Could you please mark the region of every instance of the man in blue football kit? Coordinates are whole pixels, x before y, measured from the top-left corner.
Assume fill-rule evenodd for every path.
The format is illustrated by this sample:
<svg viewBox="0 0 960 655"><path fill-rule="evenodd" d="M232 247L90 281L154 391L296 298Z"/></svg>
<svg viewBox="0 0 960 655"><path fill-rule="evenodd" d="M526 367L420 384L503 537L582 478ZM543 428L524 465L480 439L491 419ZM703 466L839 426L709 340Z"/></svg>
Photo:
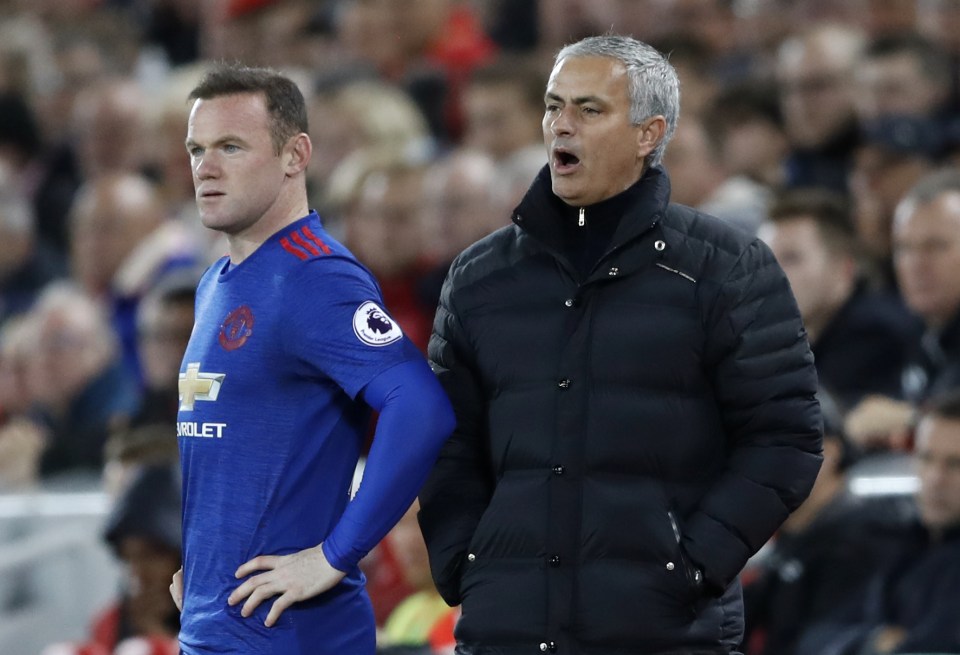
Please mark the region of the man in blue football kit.
<svg viewBox="0 0 960 655"><path fill-rule="evenodd" d="M193 91L187 141L202 224L226 235L230 253L207 270L198 287L195 326L180 369L178 433L183 473L183 569L175 576L170 590L182 611L180 641L184 655L209 653L369 655L376 648L373 615L357 563L408 509L455 422L448 401L425 361L383 307L379 289L371 274L323 229L319 217L308 209L304 173L311 155L303 96L289 79L263 69L222 66L210 72ZM353 477L371 408L380 414L360 489L350 501Z"/></svg>

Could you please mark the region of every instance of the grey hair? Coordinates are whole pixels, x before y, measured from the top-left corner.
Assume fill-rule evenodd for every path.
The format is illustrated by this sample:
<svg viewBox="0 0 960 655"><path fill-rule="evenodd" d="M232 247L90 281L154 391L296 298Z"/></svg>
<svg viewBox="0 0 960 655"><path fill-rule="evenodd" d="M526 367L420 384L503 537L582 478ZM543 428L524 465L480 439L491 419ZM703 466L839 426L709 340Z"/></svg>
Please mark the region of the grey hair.
<svg viewBox="0 0 960 655"><path fill-rule="evenodd" d="M647 166L660 165L667 145L674 133L679 116L680 102L679 80L674 68L664 56L651 46L630 37L610 35L588 37L563 47L555 57L554 67L568 57L606 57L616 59L625 66L628 77L628 91L631 102L630 119L634 126L655 115L662 115L666 122L666 130L659 143L647 157Z"/></svg>
<svg viewBox="0 0 960 655"><path fill-rule="evenodd" d="M930 204L943 194L954 192L960 193L960 169L954 168L945 168L936 170L923 177L901 197L894 211L894 225L899 226L909 219L918 208Z"/></svg>
<svg viewBox="0 0 960 655"><path fill-rule="evenodd" d="M911 201L921 205L929 203L945 192L960 192L960 169L954 168L944 168L933 172L920 179L904 196L901 202Z"/></svg>

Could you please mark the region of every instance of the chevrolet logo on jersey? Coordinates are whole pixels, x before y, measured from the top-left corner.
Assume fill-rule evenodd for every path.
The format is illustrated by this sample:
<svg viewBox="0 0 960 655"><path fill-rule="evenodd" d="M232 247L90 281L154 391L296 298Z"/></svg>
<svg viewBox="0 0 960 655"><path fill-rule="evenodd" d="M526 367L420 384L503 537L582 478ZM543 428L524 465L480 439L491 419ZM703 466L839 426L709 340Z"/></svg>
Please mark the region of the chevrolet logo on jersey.
<svg viewBox="0 0 960 655"><path fill-rule="evenodd" d="M186 372L179 374L178 387L180 402L180 410L187 411L192 411L197 400L215 402L226 374L218 373L210 373L200 372L200 362L188 363Z"/></svg>

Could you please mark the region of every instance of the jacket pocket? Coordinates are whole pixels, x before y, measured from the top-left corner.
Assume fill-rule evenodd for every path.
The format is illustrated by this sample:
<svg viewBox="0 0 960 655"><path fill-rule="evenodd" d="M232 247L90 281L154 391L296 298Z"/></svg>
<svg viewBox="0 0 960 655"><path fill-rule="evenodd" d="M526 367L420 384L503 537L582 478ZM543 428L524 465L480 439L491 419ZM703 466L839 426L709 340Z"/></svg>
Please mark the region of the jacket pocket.
<svg viewBox="0 0 960 655"><path fill-rule="evenodd" d="M676 543L676 561L668 563L667 568L670 569L670 564L680 568L685 589L683 600L689 604L691 610L695 615L697 602L701 599L702 595L703 578L702 571L690 560L683 546L682 531L676 512L668 510L667 515Z"/></svg>

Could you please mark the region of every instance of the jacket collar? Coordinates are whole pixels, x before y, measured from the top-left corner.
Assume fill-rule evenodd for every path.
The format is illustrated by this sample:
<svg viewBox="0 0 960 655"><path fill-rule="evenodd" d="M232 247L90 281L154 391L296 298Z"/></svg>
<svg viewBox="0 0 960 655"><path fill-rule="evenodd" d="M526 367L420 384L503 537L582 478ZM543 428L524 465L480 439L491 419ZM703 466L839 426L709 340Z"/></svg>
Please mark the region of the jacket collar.
<svg viewBox="0 0 960 655"><path fill-rule="evenodd" d="M608 250L613 250L644 234L661 219L669 203L670 185L668 174L659 166L649 168L635 185L616 196L583 208L568 205L553 193L549 165L543 167L520 203L512 214L512 220L520 229L556 252L562 252L563 246L564 225L577 224L582 209L585 222L598 221L619 221Z"/></svg>

